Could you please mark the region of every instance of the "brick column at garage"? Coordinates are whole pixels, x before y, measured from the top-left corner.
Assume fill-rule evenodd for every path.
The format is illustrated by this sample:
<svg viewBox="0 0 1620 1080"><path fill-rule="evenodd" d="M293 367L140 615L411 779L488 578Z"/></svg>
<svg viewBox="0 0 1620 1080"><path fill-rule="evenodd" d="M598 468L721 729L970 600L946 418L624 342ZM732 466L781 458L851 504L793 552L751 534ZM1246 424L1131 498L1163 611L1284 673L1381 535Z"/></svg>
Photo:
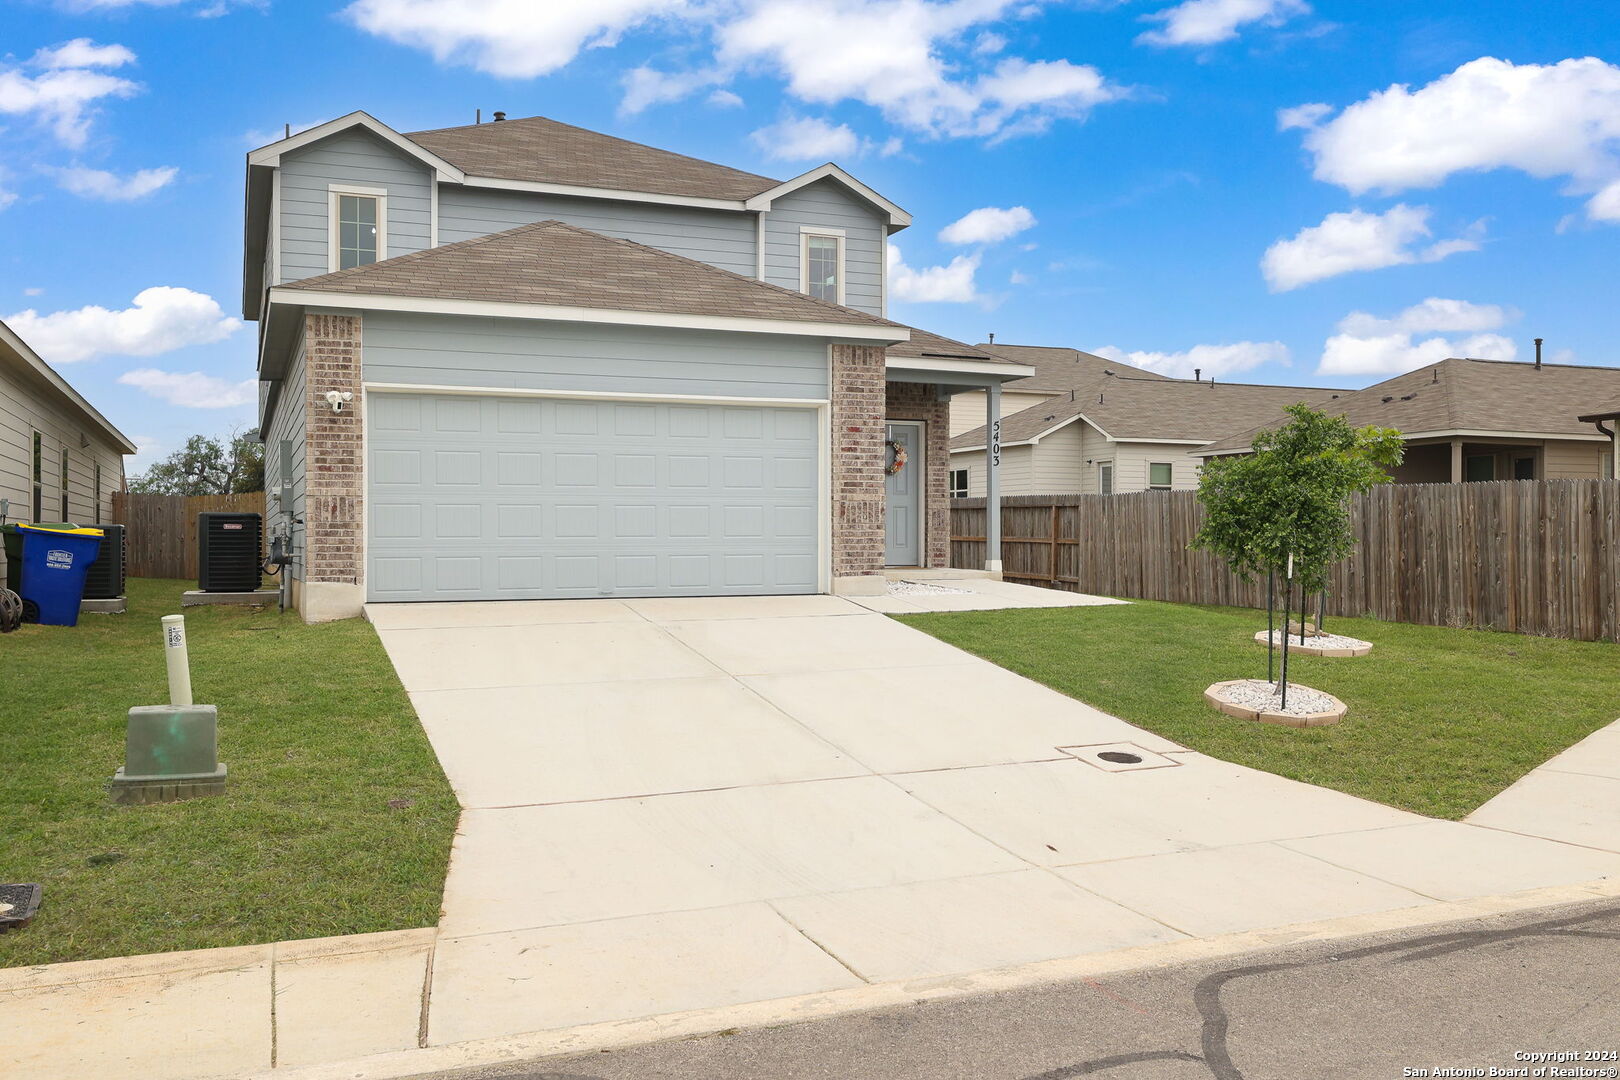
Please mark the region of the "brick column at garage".
<svg viewBox="0 0 1620 1080"><path fill-rule="evenodd" d="M949 401L940 397L932 384L889 382L887 386L886 419L923 421L925 436L924 458L925 476L921 479L924 498L926 533L923 566L930 568L949 567L951 518L948 497L949 445Z"/></svg>
<svg viewBox="0 0 1620 1080"><path fill-rule="evenodd" d="M306 486L303 567L305 584L324 582L358 586L363 583L364 474L362 420L361 318L356 315L307 314L305 323L306 401ZM339 414L334 412L325 395L334 390L354 395Z"/></svg>
<svg viewBox="0 0 1620 1080"><path fill-rule="evenodd" d="M831 392L832 570L835 592L879 592L883 591L885 486L884 479L884 446L886 395L885 350L882 346L835 345L831 346Z"/></svg>

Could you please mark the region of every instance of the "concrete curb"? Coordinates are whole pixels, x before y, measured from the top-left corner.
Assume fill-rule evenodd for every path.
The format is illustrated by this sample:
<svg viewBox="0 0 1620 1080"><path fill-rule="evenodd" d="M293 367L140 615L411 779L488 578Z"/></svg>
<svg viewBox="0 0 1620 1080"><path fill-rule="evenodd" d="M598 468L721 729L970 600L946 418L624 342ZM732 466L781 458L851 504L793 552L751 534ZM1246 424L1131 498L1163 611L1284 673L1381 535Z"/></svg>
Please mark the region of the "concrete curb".
<svg viewBox="0 0 1620 1080"><path fill-rule="evenodd" d="M1599 899L1620 898L1620 879L1419 906L1272 929L1169 942L962 975L881 984L789 998L461 1043L297 1068L282 1068L245 1076L259 1080L403 1080L447 1070L492 1066L715 1034L728 1029L779 1026L913 1004L1239 955L1272 948L1436 925Z"/></svg>

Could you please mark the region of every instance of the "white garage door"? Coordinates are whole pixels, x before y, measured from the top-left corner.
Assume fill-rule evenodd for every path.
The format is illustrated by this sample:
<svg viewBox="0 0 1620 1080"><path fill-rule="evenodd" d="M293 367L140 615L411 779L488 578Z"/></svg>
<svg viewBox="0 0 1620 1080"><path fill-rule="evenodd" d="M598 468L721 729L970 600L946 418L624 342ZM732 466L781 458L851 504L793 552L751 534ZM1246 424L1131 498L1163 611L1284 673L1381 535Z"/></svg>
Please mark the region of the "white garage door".
<svg viewBox="0 0 1620 1080"><path fill-rule="evenodd" d="M372 601L461 600L622 596L813 593L818 587L817 409L426 394L373 393L368 400L368 595Z"/></svg>

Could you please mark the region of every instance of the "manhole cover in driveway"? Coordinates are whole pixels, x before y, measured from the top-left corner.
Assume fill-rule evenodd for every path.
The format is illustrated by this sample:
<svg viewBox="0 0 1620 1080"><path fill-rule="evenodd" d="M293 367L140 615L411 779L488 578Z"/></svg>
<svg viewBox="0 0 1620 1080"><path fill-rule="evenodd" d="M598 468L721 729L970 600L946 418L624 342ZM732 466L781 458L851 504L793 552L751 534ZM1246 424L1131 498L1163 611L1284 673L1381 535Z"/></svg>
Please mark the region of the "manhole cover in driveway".
<svg viewBox="0 0 1620 1080"><path fill-rule="evenodd" d="M1074 757L1104 771L1120 772L1178 766L1179 762L1165 755L1153 752L1130 742L1057 747L1059 751Z"/></svg>

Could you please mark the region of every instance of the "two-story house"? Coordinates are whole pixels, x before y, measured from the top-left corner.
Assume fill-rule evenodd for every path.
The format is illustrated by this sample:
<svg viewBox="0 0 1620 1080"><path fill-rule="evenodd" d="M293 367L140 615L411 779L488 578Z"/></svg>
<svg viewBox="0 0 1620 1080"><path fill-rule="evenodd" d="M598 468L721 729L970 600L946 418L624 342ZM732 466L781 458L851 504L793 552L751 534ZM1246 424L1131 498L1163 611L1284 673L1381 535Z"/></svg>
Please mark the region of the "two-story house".
<svg viewBox="0 0 1620 1080"><path fill-rule="evenodd" d="M293 601L310 621L358 615L364 602L881 591L886 566L946 566L950 523L946 499L950 396L984 389L987 422L997 422L1000 385L1033 369L885 318L884 241L911 221L903 209L831 163L784 182L535 117L403 134L358 111L248 154L243 312L260 324L258 361L272 533L290 541Z"/></svg>

